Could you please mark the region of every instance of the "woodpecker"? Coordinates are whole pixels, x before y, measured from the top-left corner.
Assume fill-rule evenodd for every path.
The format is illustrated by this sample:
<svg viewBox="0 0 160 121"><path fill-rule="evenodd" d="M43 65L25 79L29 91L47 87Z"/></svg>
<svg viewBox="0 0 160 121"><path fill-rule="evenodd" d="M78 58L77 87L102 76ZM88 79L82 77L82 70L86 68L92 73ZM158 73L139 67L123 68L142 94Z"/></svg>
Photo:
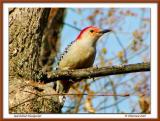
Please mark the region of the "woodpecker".
<svg viewBox="0 0 160 121"><path fill-rule="evenodd" d="M66 49L64 55L63 53L59 61L58 68L60 70L74 69L78 69L87 68L93 66L94 60L95 60L96 52L96 45L97 41L102 35L106 33L111 32L111 30L110 29L102 30L94 26L91 26L84 28L77 37ZM71 83L67 80L66 81L62 80L64 81L57 81L57 89L56 87L57 92L62 93L67 93L70 87Z"/></svg>

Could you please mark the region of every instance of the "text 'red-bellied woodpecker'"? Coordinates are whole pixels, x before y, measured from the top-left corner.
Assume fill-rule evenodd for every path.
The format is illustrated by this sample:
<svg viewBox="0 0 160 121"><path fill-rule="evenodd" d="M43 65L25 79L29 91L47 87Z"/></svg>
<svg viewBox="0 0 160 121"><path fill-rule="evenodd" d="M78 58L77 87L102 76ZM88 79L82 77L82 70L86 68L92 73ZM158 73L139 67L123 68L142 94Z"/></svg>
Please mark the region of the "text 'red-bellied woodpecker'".
<svg viewBox="0 0 160 121"><path fill-rule="evenodd" d="M96 43L99 38L105 33L107 33L111 31L112 30L106 29L107 30L102 30L98 28L93 26L90 26L83 29L78 36L75 41L74 40L70 46L68 46L68 47L63 55L60 60L58 65L58 69L62 70L73 69L78 69L87 68L92 66L94 62L96 54ZM70 88L71 82L67 81L57 81L57 85L56 90L58 93L64 93L68 92L69 88Z"/></svg>

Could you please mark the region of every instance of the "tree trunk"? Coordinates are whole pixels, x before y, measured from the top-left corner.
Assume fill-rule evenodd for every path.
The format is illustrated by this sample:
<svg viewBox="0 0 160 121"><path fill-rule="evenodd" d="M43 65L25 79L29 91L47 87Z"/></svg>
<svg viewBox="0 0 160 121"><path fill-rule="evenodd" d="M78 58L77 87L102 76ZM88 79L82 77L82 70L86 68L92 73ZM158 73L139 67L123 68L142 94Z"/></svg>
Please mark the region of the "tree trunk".
<svg viewBox="0 0 160 121"><path fill-rule="evenodd" d="M44 79L43 74L44 72L52 70L51 66L52 66L58 48L58 44L59 34L62 27L65 11L64 9L57 8L53 9L45 8L11 8L9 11L9 112L12 113L57 113L61 111L62 106L59 102L57 96L47 96L55 92L51 84L46 84L38 83L40 79Z"/></svg>

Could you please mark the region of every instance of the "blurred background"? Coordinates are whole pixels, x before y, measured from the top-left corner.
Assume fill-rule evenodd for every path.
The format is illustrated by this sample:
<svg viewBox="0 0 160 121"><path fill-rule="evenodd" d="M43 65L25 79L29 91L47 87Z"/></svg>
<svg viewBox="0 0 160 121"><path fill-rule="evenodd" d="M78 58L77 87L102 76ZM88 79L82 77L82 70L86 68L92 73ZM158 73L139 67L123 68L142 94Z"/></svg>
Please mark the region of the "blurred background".
<svg viewBox="0 0 160 121"><path fill-rule="evenodd" d="M107 66L123 64L131 64L145 62L150 62L150 16L150 9L144 8L67 8L65 17L64 24L60 37L60 48L59 52L58 57L63 53L68 44L75 40L75 39L83 28L92 25L98 27L102 29L106 29L110 28L114 31L105 35L98 41L97 46L97 53L95 61L94 66L100 67ZM139 73L121 74L122 75L107 76L98 78L83 80L79 83L73 85L69 92L75 94L71 96L66 96L66 101L62 110L63 113L150 113L150 72L137 72ZM109 94L104 96L93 96L94 95L105 94ZM78 94L83 94L91 94L92 96L84 95L75 95ZM120 96L118 95L129 94L129 96Z"/></svg>

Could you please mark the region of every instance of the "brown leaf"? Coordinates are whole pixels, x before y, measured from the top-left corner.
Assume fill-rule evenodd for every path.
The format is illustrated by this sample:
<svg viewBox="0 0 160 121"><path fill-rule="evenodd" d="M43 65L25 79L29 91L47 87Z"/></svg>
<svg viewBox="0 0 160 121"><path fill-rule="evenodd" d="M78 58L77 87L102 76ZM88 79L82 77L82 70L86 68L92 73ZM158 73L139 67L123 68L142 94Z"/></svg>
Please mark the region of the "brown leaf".
<svg viewBox="0 0 160 121"><path fill-rule="evenodd" d="M143 33L142 31L137 30L132 33L134 38L140 40L142 39Z"/></svg>
<svg viewBox="0 0 160 121"><path fill-rule="evenodd" d="M90 89L90 85L87 84L86 86L86 90L89 95L90 93L90 95L89 97L88 95L86 101L85 99L85 103L84 107L85 105L84 109L88 111L90 113L95 113L95 110L92 104L92 100L93 96L92 97L91 95L93 95L95 92Z"/></svg>
<svg viewBox="0 0 160 121"><path fill-rule="evenodd" d="M88 20L93 21L94 17L95 16L91 15L87 17Z"/></svg>
<svg viewBox="0 0 160 121"><path fill-rule="evenodd" d="M85 102L85 106L84 109L88 111L90 113L95 113L95 110L92 104L92 98L89 96L88 96Z"/></svg>
<svg viewBox="0 0 160 121"><path fill-rule="evenodd" d="M139 100L139 104L142 111L142 113L150 113L150 97L145 96L141 96Z"/></svg>

